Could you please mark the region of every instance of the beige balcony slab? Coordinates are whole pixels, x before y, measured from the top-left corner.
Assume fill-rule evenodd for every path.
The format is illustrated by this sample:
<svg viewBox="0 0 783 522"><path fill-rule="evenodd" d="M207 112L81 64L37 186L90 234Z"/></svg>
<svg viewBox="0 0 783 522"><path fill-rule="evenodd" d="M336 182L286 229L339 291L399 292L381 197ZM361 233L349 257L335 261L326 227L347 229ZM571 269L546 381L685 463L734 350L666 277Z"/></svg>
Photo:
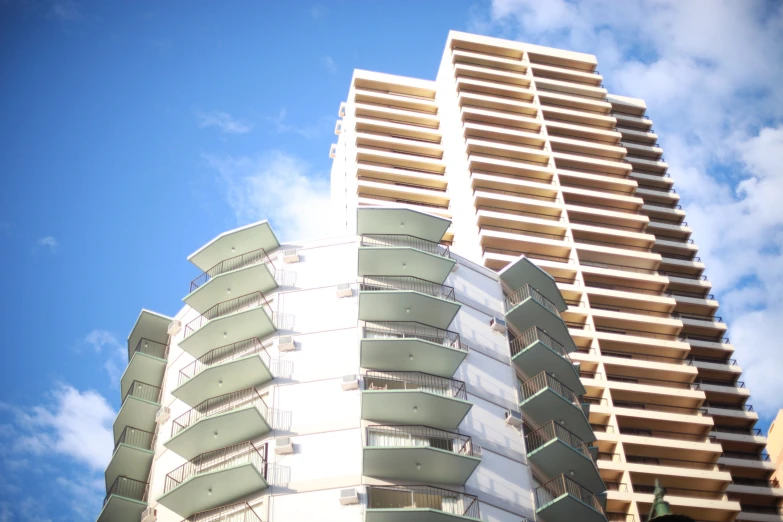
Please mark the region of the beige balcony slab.
<svg viewBox="0 0 783 522"><path fill-rule="evenodd" d="M441 139L441 133L437 128L424 127L403 122L402 123L384 118L357 117L355 120L355 128L357 132L384 133L391 133L400 136L405 136L410 138L424 140L436 143L440 143Z"/></svg>
<svg viewBox="0 0 783 522"><path fill-rule="evenodd" d="M523 73L507 70L501 70L485 66L460 63L456 63L454 67L454 74L456 78L466 77L482 78L488 81L509 83L523 87L528 87L530 84L530 78Z"/></svg>
<svg viewBox="0 0 783 522"><path fill-rule="evenodd" d="M368 180L369 179L359 179L357 182L358 191L368 196L376 195L386 197L405 199L412 201L419 201L426 204L433 204L447 206L450 200L449 196L447 192L423 187L413 187L406 184L392 182Z"/></svg>
<svg viewBox="0 0 783 522"><path fill-rule="evenodd" d="M550 91L556 91L565 94L573 94L590 97L602 101L606 97L607 91L604 87L595 86L553 79L541 77L535 78L537 87L546 89Z"/></svg>
<svg viewBox="0 0 783 522"><path fill-rule="evenodd" d="M374 103L390 105L404 109L409 109L436 114L438 110L438 105L435 99L427 99L420 97L405 96L389 92L384 92L358 87L354 89L355 102Z"/></svg>
<svg viewBox="0 0 783 522"><path fill-rule="evenodd" d="M485 65L507 69L523 73L527 71L528 65L525 61L516 59L508 58L490 54L473 52L467 50L455 49L452 52L452 61L455 63L464 63L480 65Z"/></svg>
<svg viewBox="0 0 783 522"><path fill-rule="evenodd" d="M537 119L533 116L516 113L504 112L478 107L464 106L461 110L463 121L470 120L513 128L526 129L538 132L542 126L542 120Z"/></svg>
<svg viewBox="0 0 783 522"><path fill-rule="evenodd" d="M389 148L380 149L361 146L356 148L356 159L360 162L368 162L385 163L389 165L395 165L427 171L431 173L441 173L445 172L445 164L442 159L428 156L420 156Z"/></svg>
<svg viewBox="0 0 783 522"><path fill-rule="evenodd" d="M463 76L457 76L455 82L459 92L465 91L470 92L517 99L522 101L529 102L533 100L534 94L530 89L519 86L515 86Z"/></svg>
<svg viewBox="0 0 783 522"><path fill-rule="evenodd" d="M530 67L533 71L534 76L538 77L551 78L566 81L578 81L597 86L601 84L603 77L599 74L587 71L583 71L570 68L565 68L539 63L531 63Z"/></svg>
<svg viewBox="0 0 783 522"><path fill-rule="evenodd" d="M462 91L457 94L457 101L460 107L477 107L499 111L506 111L510 113L530 116L538 114L538 106L532 103L519 100L505 98L469 92Z"/></svg>
<svg viewBox="0 0 783 522"><path fill-rule="evenodd" d="M617 122L618 128L620 126L644 131L648 131L652 128L653 124L652 120L639 116L618 113L614 113L614 116Z"/></svg>
<svg viewBox="0 0 783 522"><path fill-rule="evenodd" d="M393 182L398 182L444 190L447 185L447 181L444 175L439 173L432 173L419 170L410 170L387 165L364 163L358 163L356 173L357 177L373 178Z"/></svg>
<svg viewBox="0 0 783 522"><path fill-rule="evenodd" d="M418 154L441 157L443 153L443 145L429 141L415 140L383 134L376 132L360 131L356 133L356 146L383 147L387 147Z"/></svg>
<svg viewBox="0 0 783 522"><path fill-rule="evenodd" d="M438 115L424 112L419 112L369 103L355 102L354 107L356 116L379 118L394 120L398 122L425 126L438 129L440 121Z"/></svg>

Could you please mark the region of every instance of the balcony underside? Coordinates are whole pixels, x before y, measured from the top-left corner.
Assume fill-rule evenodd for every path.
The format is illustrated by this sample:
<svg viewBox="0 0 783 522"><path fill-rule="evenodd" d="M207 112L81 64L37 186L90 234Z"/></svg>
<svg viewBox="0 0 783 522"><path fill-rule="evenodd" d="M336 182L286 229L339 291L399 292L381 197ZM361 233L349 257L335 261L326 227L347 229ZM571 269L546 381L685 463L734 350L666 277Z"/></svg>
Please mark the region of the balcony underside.
<svg viewBox="0 0 783 522"><path fill-rule="evenodd" d="M538 327L563 345L568 353L575 352L577 348L572 339L569 333L568 328L560 317L537 302L532 298L527 298L506 312L506 321L521 333L534 326Z"/></svg>
<svg viewBox="0 0 783 522"><path fill-rule="evenodd" d="M457 398L444 396L421 390L364 390L362 396L362 419L390 424L425 425L440 429L453 430L457 428L472 406L470 402Z"/></svg>
<svg viewBox="0 0 783 522"><path fill-rule="evenodd" d="M573 433L583 441L587 443L594 441L595 437L586 417L582 409L565 399L548 387L539 391L529 398L521 402L520 408L524 416L538 426L542 426L549 422L554 421Z"/></svg>
<svg viewBox="0 0 783 522"><path fill-rule="evenodd" d="M266 262L258 264L220 274L212 278L185 297L183 301L201 314L216 304L229 299L233 296L250 294L258 291L265 293L277 287L274 273Z"/></svg>
<svg viewBox="0 0 783 522"><path fill-rule="evenodd" d="M262 306L253 308L213 319L181 341L178 346L197 359L214 348L231 344L250 338L257 338L262 339L276 329L271 317Z"/></svg>
<svg viewBox="0 0 783 522"><path fill-rule="evenodd" d="M499 276L502 282L506 284L509 288L515 290L521 288L527 284L536 289L549 300L561 311L567 310L567 306L554 279L530 260L527 258L523 257L499 271Z"/></svg>
<svg viewBox="0 0 783 522"><path fill-rule="evenodd" d="M578 374L572 362L564 358L552 350L544 342L536 341L517 354L511 359L525 376L532 377L544 371L552 375L578 395L583 395L585 391Z"/></svg>
<svg viewBox="0 0 783 522"><path fill-rule="evenodd" d="M211 509L228 504L238 499L265 489L268 485L261 473L251 463L212 472L201 473L187 480L159 498L159 503L184 518L189 517L195 513ZM138 522L138 518L133 521Z"/></svg>
<svg viewBox="0 0 783 522"><path fill-rule="evenodd" d="M198 455L245 441L257 438L271 430L270 426L259 410L254 405L205 417L182 431L164 443L166 447L188 460Z"/></svg>
<svg viewBox="0 0 783 522"><path fill-rule="evenodd" d="M158 386L162 383L167 361L150 355L135 351L126 369L121 378L121 397L125 396L134 381L149 383Z"/></svg>
<svg viewBox="0 0 783 522"><path fill-rule="evenodd" d="M417 483L464 484L480 463L480 458L470 456L460 455L453 452L431 447L364 447L363 475L376 478L402 480Z"/></svg>
<svg viewBox="0 0 783 522"><path fill-rule="evenodd" d="M141 482L145 482L148 480L152 462L154 457L154 452L149 450L143 449L128 445L123 443L118 446L111 459L105 471L105 479L107 490L110 488L119 475Z"/></svg>
<svg viewBox="0 0 783 522"><path fill-rule="evenodd" d="M445 377L451 377L468 354L464 351L424 340L409 338L369 338L361 340L361 367L369 369L403 371L417 371Z"/></svg>
<svg viewBox="0 0 783 522"><path fill-rule="evenodd" d="M357 208L357 234L405 234L436 242L440 241L451 224L450 220L424 213L408 209L382 208Z"/></svg>
<svg viewBox="0 0 783 522"><path fill-rule="evenodd" d="M211 397L214 397L257 386L273 379L273 375L258 353L248 356L207 367L172 391L173 395L192 407Z"/></svg>
<svg viewBox="0 0 783 522"><path fill-rule="evenodd" d="M606 487L593 461L589 458L571 447L559 439L554 439L528 454L528 459L545 477L556 477L562 474L568 475L580 485L595 493L604 491Z"/></svg>
<svg viewBox="0 0 783 522"><path fill-rule="evenodd" d="M267 253L279 247L279 243L268 222L263 221L223 233L189 256L188 260L204 271L208 270L224 260L239 254L264 249Z"/></svg>
<svg viewBox="0 0 783 522"><path fill-rule="evenodd" d="M446 522L479 521L476 518L449 513L433 509L407 508L390 509L375 509L367 508L365 516L365 522Z"/></svg>
<svg viewBox="0 0 783 522"><path fill-rule="evenodd" d="M141 515L147 506L146 502L134 500L116 495L111 495L108 501L103 508L98 517L97 522L139 522Z"/></svg>
<svg viewBox="0 0 783 522"><path fill-rule="evenodd" d="M544 522L557 522L568 521L591 522L606 522L606 518L604 514L590 507L586 504L569 495L563 495L542 507L536 510L536 518Z"/></svg>
<svg viewBox="0 0 783 522"><path fill-rule="evenodd" d="M414 291L402 290L391 290L387 291L359 291L359 319L367 321L391 321L400 322L414 320L437 328L446 329L452 321L460 308L458 303Z"/></svg>
<svg viewBox="0 0 783 522"><path fill-rule="evenodd" d="M372 275L395 276L412 276L431 281L441 283L446 279L456 262L455 260L408 247L361 247L359 251L358 276Z"/></svg>
<svg viewBox="0 0 783 522"><path fill-rule="evenodd" d="M160 408L160 404L137 398L132 396L128 396L123 403L113 425L113 432L115 441L119 438L125 428L131 426L146 431L151 432L155 432L155 415Z"/></svg>
<svg viewBox="0 0 783 522"><path fill-rule="evenodd" d="M128 358L131 359L138 344L141 339L148 339L163 344L167 344L167 330L169 323L174 319L148 310L142 310L128 338Z"/></svg>

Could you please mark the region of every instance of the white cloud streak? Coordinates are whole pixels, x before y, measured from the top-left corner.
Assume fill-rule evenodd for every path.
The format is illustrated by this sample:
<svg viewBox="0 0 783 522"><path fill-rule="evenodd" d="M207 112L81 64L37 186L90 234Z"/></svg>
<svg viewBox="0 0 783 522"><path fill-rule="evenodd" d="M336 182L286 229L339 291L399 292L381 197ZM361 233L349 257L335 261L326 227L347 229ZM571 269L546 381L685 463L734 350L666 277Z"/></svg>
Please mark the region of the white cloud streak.
<svg viewBox="0 0 783 522"><path fill-rule="evenodd" d="M209 112L199 112L196 114L198 121L199 128L215 128L225 134L244 134L248 133L253 129L252 125L240 119L234 117L229 113L218 111L213 111Z"/></svg>
<svg viewBox="0 0 783 522"><path fill-rule="evenodd" d="M88 333L84 339L84 343L92 347L94 351L105 355L106 359L104 363L104 367L110 379L112 388L119 388L120 381L122 373L127 365L127 349L111 332L99 329L95 329Z"/></svg>
<svg viewBox="0 0 783 522"><path fill-rule="evenodd" d="M709 274L719 296L748 385L754 393L752 402L767 418L783 405L783 359L779 355L780 345L773 330L783 314L783 208L778 201L783 191L783 32L783 4L773 2L716 0L625 2L598 0L589 2L517 0L493 0L490 11L477 16L472 25L483 33L596 54L609 92L645 99L672 173Z"/></svg>
<svg viewBox="0 0 783 522"><path fill-rule="evenodd" d="M257 157L241 157L205 155L204 159L217 173L219 181L225 190L226 198L240 225L264 219L269 219L276 233L284 240L299 240L326 236L334 233L333 222L330 211L330 196L328 179L312 172L309 166L300 159L280 151L272 151Z"/></svg>
<svg viewBox="0 0 783 522"><path fill-rule="evenodd" d="M37 240L37 245L45 247L52 251L56 251L59 246L59 242L52 236L45 236Z"/></svg>
<svg viewBox="0 0 783 522"><path fill-rule="evenodd" d="M320 60L322 66L330 73L334 74L338 70L335 63L331 56L325 54Z"/></svg>

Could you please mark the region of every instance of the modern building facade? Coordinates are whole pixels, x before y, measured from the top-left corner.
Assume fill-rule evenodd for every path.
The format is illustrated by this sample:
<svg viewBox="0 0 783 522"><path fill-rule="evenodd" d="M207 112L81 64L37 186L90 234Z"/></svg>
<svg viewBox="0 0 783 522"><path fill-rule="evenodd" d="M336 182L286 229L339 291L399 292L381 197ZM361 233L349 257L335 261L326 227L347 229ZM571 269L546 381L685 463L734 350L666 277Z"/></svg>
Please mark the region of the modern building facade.
<svg viewBox="0 0 783 522"><path fill-rule="evenodd" d="M667 489L672 508L701 521L780 521L783 490L770 479L774 466L764 451L765 444L737 362L702 262L643 100L612 94L605 89L593 55L456 32L450 32L435 81L355 70L347 101L340 105L336 144L332 145L332 195L339 228L355 231L356 207L404 207L453 220L444 237L454 254L501 273L523 256L553 277L568 306L561 312L576 350L567 357L580 366L582 401L590 403L589 419L597 438L597 466L608 490L606 510L612 520L646 520L656 477ZM513 340L523 333L511 322L511 356L518 356ZM548 476L547 471L529 455L533 475ZM524 363L516 367L522 384L531 376Z"/></svg>
<svg viewBox="0 0 783 522"><path fill-rule="evenodd" d="M769 456L775 467L775 471L772 477L772 481L779 485L781 480L783 480L783 409L781 409L772 423L769 428L767 436L767 443L766 448Z"/></svg>

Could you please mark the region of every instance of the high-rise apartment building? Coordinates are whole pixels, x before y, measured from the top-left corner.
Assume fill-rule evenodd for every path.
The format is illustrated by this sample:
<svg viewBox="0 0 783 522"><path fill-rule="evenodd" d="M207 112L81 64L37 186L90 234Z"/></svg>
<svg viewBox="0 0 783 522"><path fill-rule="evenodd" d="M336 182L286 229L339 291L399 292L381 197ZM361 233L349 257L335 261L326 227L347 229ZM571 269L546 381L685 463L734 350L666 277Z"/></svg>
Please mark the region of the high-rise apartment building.
<svg viewBox="0 0 783 522"><path fill-rule="evenodd" d="M142 310L128 338L129 363L121 382L122 405L114 425L115 447L105 474L107 494L98 522L415 522L522 521L565 522L645 521L658 478L673 509L703 522L780 521L782 490L770 485L771 463L763 461L764 438L752 428L756 420L724 330L686 225L642 101L605 93L594 56L452 32L435 82L357 71L338 123L332 177L335 216L345 233L339 237L281 244L266 221L249 225L214 237L188 258L201 273L184 289L184 306L173 318Z"/></svg>
<svg viewBox="0 0 783 522"><path fill-rule="evenodd" d="M769 456L775 467L775 471L772 477L775 487L779 487L780 481L783 480L783 409L781 409L772 423L769 428L767 436L767 443L766 448Z"/></svg>
<svg viewBox="0 0 783 522"><path fill-rule="evenodd" d="M554 277L569 307L561 313L577 351L568 356L579 365L590 420L597 437L597 464L608 490L607 512L645 520L656 478L666 487L672 508L702 521L780 521L783 490L769 478L775 468L764 451L765 439L754 425L757 420L722 320L689 226L643 100L607 93L593 55L456 32L450 32L435 81L356 70L346 102L340 105L336 144L332 146L332 194L339 226L355 231L355 207L402 206L453 220L446 236L453 252L493 270L500 270L524 256ZM518 366L520 382L532 376L523 363ZM510 323L512 339L521 333ZM544 479L549 474L530 463Z"/></svg>

